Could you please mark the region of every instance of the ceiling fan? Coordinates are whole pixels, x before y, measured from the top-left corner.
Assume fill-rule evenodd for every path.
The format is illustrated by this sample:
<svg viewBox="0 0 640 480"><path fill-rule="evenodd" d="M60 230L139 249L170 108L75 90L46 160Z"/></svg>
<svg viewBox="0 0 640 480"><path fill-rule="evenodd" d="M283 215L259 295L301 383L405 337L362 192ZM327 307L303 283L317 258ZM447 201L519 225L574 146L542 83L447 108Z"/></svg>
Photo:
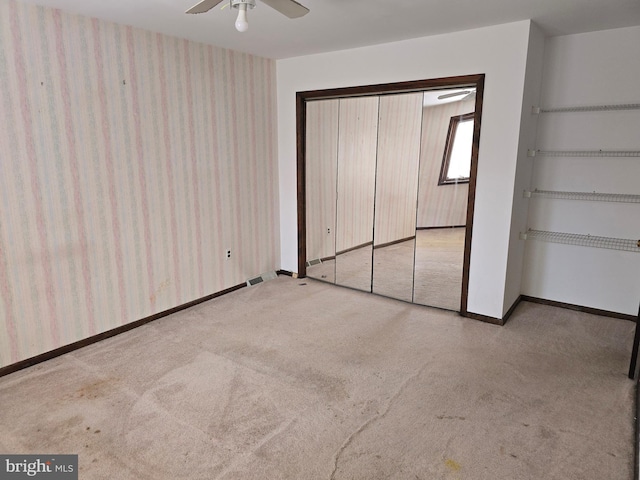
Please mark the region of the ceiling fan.
<svg viewBox="0 0 640 480"><path fill-rule="evenodd" d="M290 18L298 18L307 14L310 10L294 0L261 0L261 1L282 14ZM255 8L255 0L229 0L230 7L238 10L238 15L235 26L238 31L243 32L248 29L247 14L247 10ZM225 0L202 0L184 13L192 14L205 13L224 1Z"/></svg>
<svg viewBox="0 0 640 480"><path fill-rule="evenodd" d="M475 97L476 92L474 88L473 90L467 90L459 91L448 93L438 96L438 100L442 100L453 97L458 96L465 95L461 100L467 100L467 99Z"/></svg>

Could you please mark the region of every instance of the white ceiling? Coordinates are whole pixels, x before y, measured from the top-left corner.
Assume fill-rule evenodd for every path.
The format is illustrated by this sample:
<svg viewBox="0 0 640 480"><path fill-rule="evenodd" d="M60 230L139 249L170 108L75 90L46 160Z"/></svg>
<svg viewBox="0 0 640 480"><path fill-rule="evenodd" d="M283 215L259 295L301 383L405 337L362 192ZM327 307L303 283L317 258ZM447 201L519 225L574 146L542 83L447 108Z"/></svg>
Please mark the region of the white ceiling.
<svg viewBox="0 0 640 480"><path fill-rule="evenodd" d="M290 20L258 1L255 9L248 13L249 31L241 34L234 29L235 13L229 8L219 9L225 2L206 14L188 15L183 13L198 0L21 0L25 3L33 3L193 40L276 59L292 57L383 43L523 20L532 19L549 35L560 35L640 25L640 0L298 0L312 11L304 17Z"/></svg>

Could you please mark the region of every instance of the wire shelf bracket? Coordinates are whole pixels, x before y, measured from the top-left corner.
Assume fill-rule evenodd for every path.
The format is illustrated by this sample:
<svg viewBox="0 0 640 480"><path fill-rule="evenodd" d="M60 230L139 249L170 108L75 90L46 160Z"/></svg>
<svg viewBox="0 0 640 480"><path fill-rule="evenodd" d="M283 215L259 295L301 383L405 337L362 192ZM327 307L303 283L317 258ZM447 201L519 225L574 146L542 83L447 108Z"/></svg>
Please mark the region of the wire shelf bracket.
<svg viewBox="0 0 640 480"><path fill-rule="evenodd" d="M593 157L640 157L640 150L593 150L571 151L555 151L533 150L528 150L527 155L529 157L545 156L550 157L582 157L586 158Z"/></svg>
<svg viewBox="0 0 640 480"><path fill-rule="evenodd" d="M524 198L545 198L571 200L593 201L623 203L640 203L640 195L632 194L620 194L608 193L586 192L553 191L536 189L532 191L525 190L523 194Z"/></svg>
<svg viewBox="0 0 640 480"><path fill-rule="evenodd" d="M640 109L640 103L628 103L626 104L591 105L587 106L576 106L556 107L544 108L537 106L532 106L532 114L551 113L576 112L592 112L611 111L632 110L636 110Z"/></svg>
<svg viewBox="0 0 640 480"><path fill-rule="evenodd" d="M632 239L625 239L569 233L557 232L530 229L525 233L520 233L520 240L534 240L553 243L608 249L640 253L640 239L636 240Z"/></svg>

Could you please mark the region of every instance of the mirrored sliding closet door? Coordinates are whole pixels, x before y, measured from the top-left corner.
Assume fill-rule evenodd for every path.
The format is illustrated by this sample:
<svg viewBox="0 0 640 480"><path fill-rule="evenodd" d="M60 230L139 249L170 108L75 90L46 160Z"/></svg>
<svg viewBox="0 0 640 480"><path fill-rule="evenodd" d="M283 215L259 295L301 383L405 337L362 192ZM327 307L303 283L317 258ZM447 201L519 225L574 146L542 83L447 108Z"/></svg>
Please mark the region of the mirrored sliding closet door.
<svg viewBox="0 0 640 480"><path fill-rule="evenodd" d="M475 108L477 101L476 87L472 84L412 92L321 99L305 102L305 129L306 275L328 282L409 302L458 311L464 303L463 290L467 237L470 230L468 207L473 145L479 138Z"/></svg>

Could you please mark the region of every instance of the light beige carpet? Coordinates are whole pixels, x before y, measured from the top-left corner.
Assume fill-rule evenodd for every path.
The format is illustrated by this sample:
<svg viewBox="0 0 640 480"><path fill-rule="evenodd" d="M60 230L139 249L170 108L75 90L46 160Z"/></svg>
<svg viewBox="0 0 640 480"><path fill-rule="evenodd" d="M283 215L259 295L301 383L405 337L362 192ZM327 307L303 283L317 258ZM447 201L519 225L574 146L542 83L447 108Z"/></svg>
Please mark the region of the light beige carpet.
<svg viewBox="0 0 640 480"><path fill-rule="evenodd" d="M633 331L633 323L523 302L504 328L459 317L453 313L412 305L311 280L282 277L233 293L37 366L0 378L0 451L7 453L79 453L80 479L288 479L605 480L632 479L633 399L634 385L626 376Z"/></svg>
<svg viewBox="0 0 640 480"><path fill-rule="evenodd" d="M456 311L460 311L462 288L465 228L447 228L439 229L417 230L416 247L414 293L414 302L417 303Z"/></svg>

